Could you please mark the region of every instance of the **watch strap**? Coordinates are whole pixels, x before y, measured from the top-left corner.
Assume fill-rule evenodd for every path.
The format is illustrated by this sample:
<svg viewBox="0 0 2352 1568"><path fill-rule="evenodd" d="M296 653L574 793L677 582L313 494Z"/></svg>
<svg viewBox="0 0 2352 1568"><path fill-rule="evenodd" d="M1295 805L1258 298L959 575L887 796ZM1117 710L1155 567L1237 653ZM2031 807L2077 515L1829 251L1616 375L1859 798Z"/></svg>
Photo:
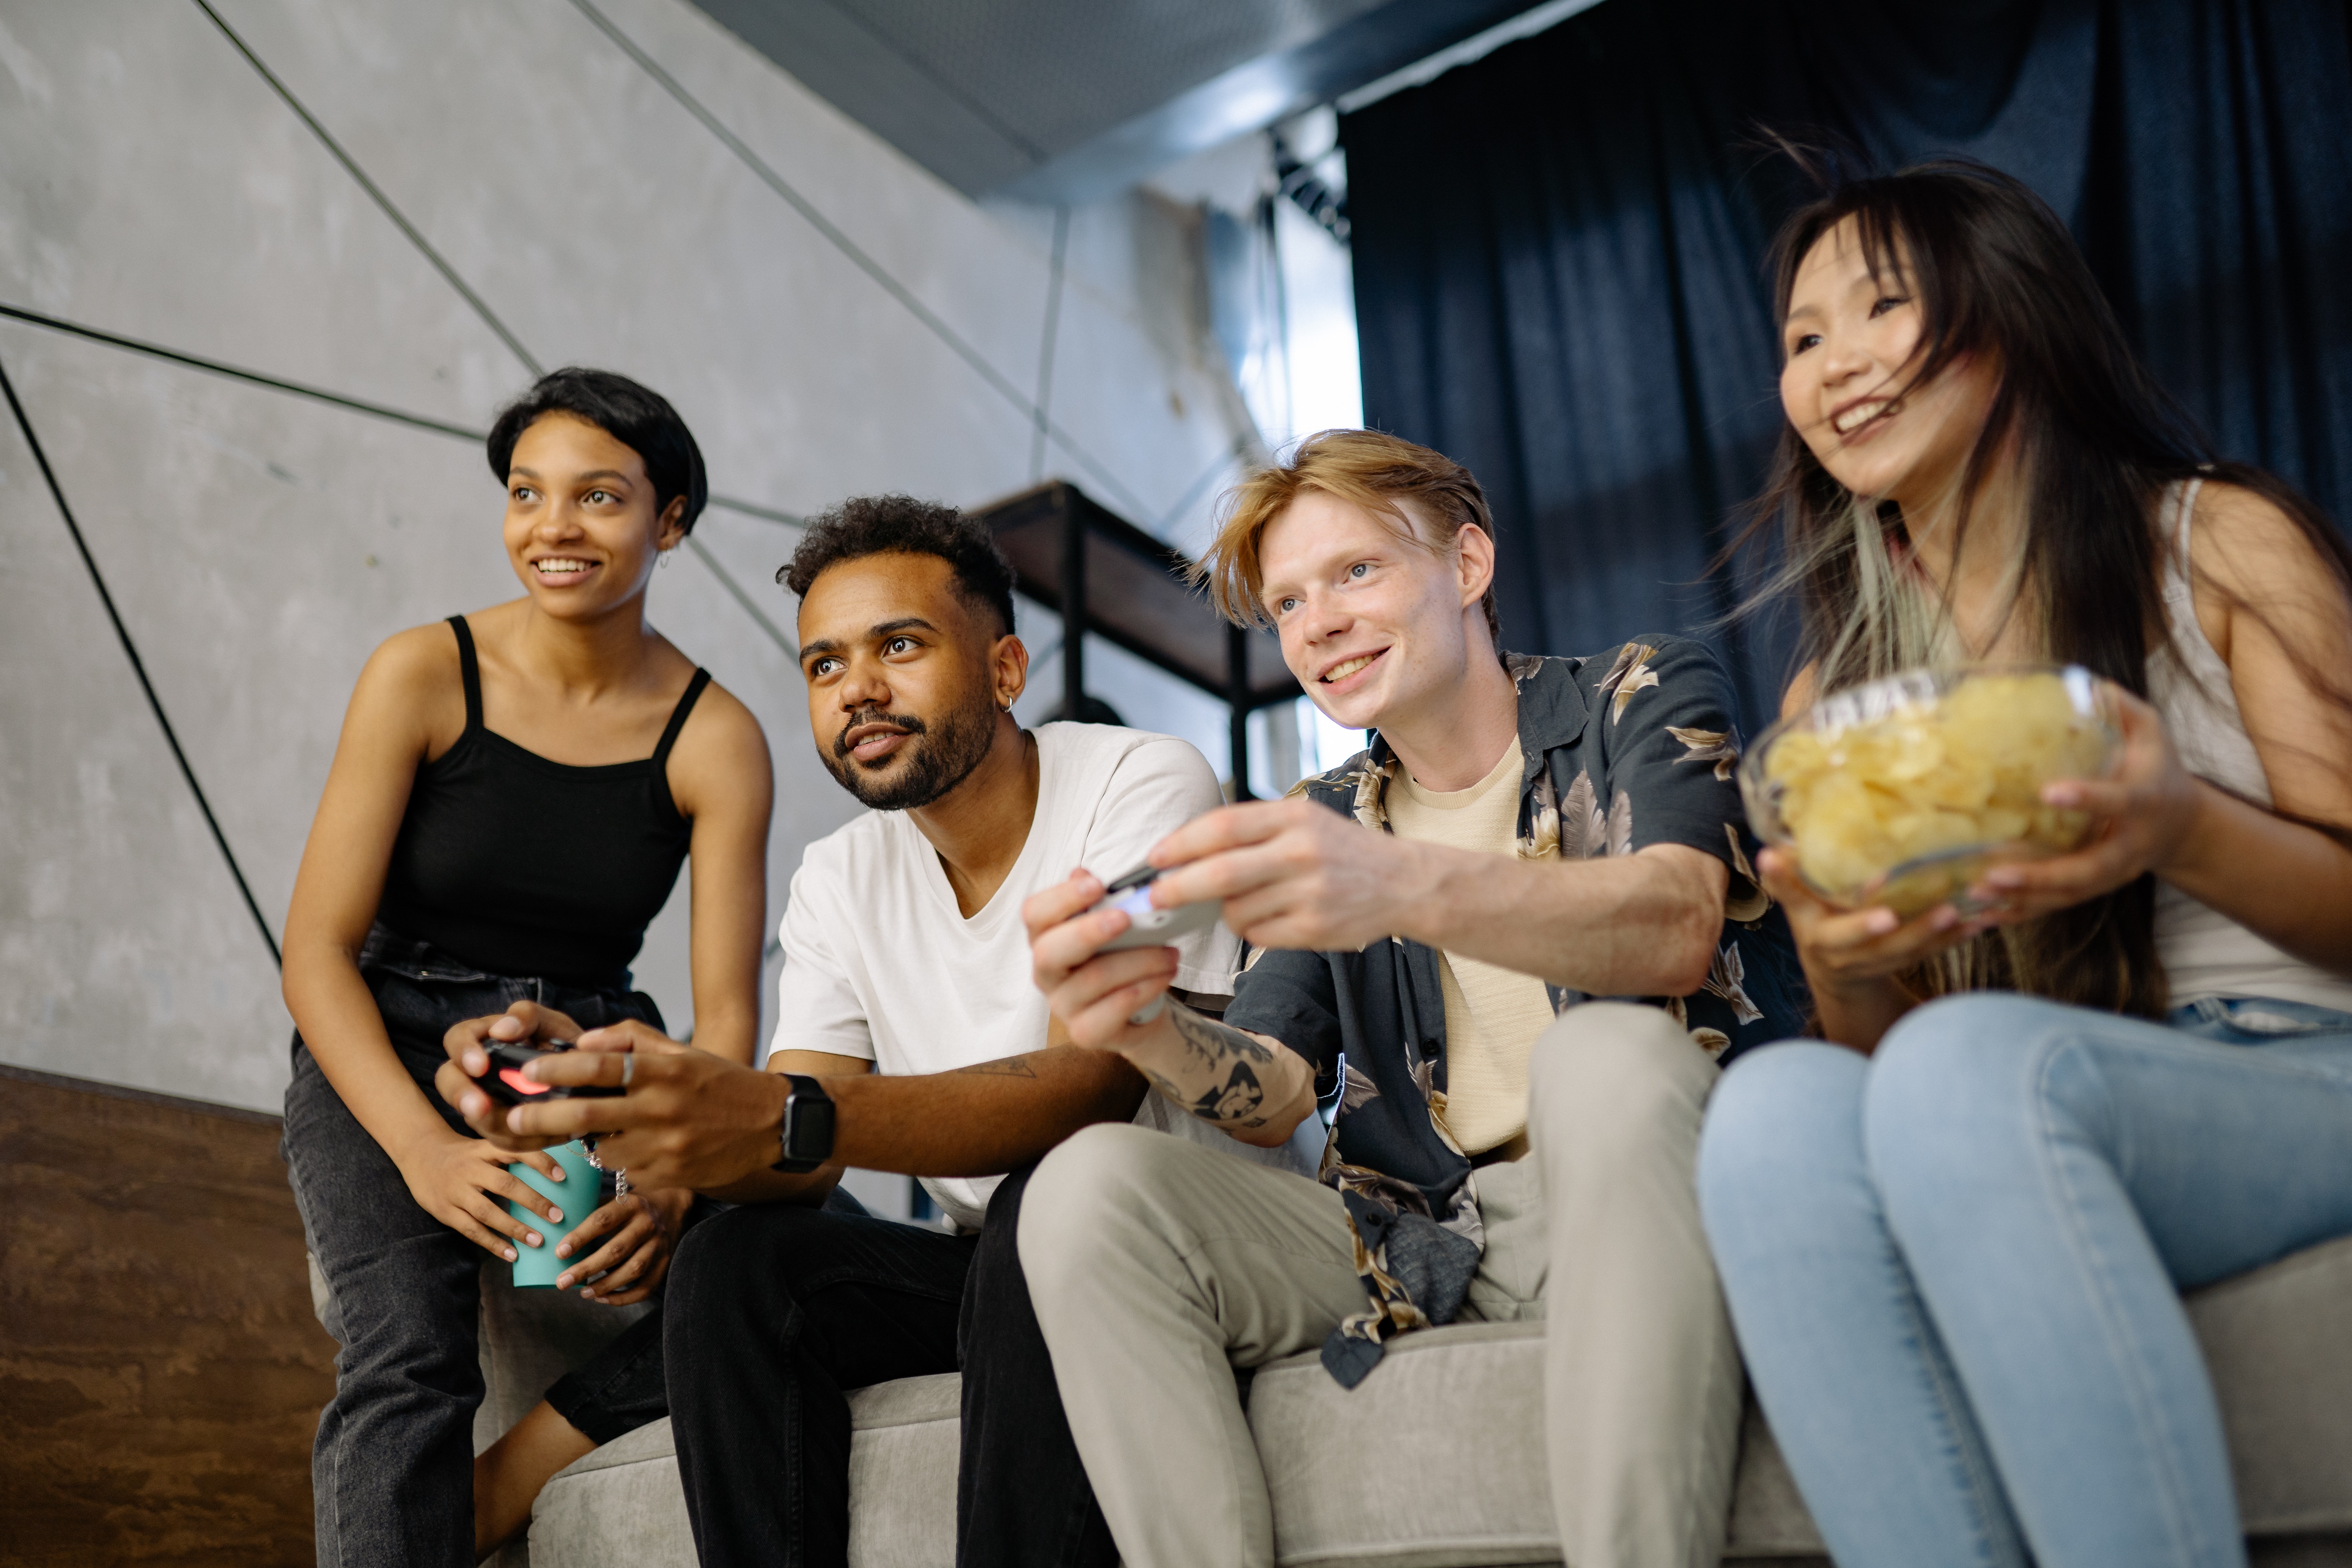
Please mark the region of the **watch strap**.
<svg viewBox="0 0 2352 1568"><path fill-rule="evenodd" d="M779 1134L780 1156L770 1168L782 1173L804 1173L819 1168L830 1159L835 1140L835 1105L816 1078L799 1074L784 1074L789 1088L785 1109Z"/></svg>

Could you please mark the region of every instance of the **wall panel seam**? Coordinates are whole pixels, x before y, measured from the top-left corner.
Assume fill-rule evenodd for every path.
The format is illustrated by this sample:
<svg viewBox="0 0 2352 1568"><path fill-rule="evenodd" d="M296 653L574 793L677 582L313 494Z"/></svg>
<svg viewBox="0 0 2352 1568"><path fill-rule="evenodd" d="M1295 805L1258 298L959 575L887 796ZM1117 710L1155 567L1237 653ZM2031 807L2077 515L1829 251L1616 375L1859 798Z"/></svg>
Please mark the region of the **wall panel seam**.
<svg viewBox="0 0 2352 1568"><path fill-rule="evenodd" d="M1137 519L1151 516L1151 510L975 348L803 195L589 0L571 0L573 5L840 253L871 279L1069 455Z"/></svg>
<svg viewBox="0 0 2352 1568"><path fill-rule="evenodd" d="M270 69L206 0L193 0L222 34L413 245L536 377L544 374L544 369L484 300L440 254L287 86Z"/></svg>
<svg viewBox="0 0 2352 1568"><path fill-rule="evenodd" d="M281 950L255 897L143 665L142 658L75 518L61 486L4 365L0 363L0 388L50 493L159 727L244 902L270 952L274 963L282 969Z"/></svg>
<svg viewBox="0 0 2352 1568"><path fill-rule="evenodd" d="M486 432L117 333L0 301L0 316L170 363L471 443L486 441ZM799 514L714 491L708 496L709 505L795 529L805 522Z"/></svg>

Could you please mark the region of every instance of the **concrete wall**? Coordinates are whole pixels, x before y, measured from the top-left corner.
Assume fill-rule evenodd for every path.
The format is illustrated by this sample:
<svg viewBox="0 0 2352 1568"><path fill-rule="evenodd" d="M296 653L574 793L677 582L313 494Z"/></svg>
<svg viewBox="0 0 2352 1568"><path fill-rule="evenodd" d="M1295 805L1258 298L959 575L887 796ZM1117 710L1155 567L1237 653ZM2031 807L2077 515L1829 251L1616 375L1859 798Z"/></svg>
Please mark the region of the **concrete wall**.
<svg viewBox="0 0 2352 1568"><path fill-rule="evenodd" d="M1196 542L1238 433L1200 330L1189 214L1147 195L1068 214L971 205L677 0L31 0L0 9L0 304L51 321L0 317L4 365L265 921L278 931L352 679L388 633L516 594L498 542L501 493L475 441L77 334L77 326L474 431L540 367L578 362L622 369L667 394L697 430L719 495L688 553L653 588L651 618L761 715L780 773L769 873L775 910L803 845L855 809L812 757L795 664L737 595L789 634L793 605L771 581L795 533L761 512L803 514L847 494L891 488L974 504L1058 473L1165 536ZM0 423L0 1061L238 1105L274 1108L288 1068L278 974L14 419ZM1223 709L1089 645L1101 689L1134 723L1193 735L1222 767ZM675 1024L689 1020L683 882L638 967Z"/></svg>

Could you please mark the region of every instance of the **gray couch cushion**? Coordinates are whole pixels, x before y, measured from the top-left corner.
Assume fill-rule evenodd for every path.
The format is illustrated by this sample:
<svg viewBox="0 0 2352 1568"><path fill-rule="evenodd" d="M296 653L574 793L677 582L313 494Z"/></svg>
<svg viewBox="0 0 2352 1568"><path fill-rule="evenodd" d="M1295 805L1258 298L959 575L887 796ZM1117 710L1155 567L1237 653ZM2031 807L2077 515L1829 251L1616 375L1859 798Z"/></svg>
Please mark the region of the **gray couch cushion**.
<svg viewBox="0 0 2352 1568"><path fill-rule="evenodd" d="M1499 1564L1557 1562L1559 1554L1545 1471L1539 1361L1543 1323L1465 1324L1397 1338L1371 1373L1352 1391L1339 1385L1310 1352L1260 1369L1250 1391L1249 1423L1265 1465L1276 1520L1277 1558L1286 1568L1362 1563L1404 1568L1450 1563Z"/></svg>
<svg viewBox="0 0 2352 1568"><path fill-rule="evenodd" d="M2242 1513L2250 1535L2352 1534L2352 1237L2346 1237L2198 1292L2189 1299L2189 1310L2214 1379L2230 1442Z"/></svg>
<svg viewBox="0 0 2352 1568"><path fill-rule="evenodd" d="M1451 1568L1559 1562L1542 1465L1540 1324L1479 1324L1424 1331L1398 1340L1376 1372L1353 1392L1339 1389L1309 1353L1263 1368L1252 1385L1249 1421L1267 1466L1284 1568ZM2352 1566L2352 1238L2345 1238L2191 1296L2189 1309L2219 1388L2244 1518L2260 1564ZM887 1384L853 1394L852 1568L952 1568L959 1380L943 1375ZM530 1539L550 1568L691 1568L693 1557L666 1422L593 1454L553 1480L540 1500ZM1760 1416L1748 1410L1731 1523L1731 1558L1821 1561L1819 1539ZM1401 1485L1396 1463L1362 1460L1391 1434L1410 1434L1413 1480Z"/></svg>
<svg viewBox="0 0 2352 1568"><path fill-rule="evenodd" d="M1559 1561L1542 1471L1540 1324L1455 1326L1405 1336L1356 1391L1339 1390L1309 1352L1259 1372L1249 1415L1262 1453L1286 1457L1267 1468L1284 1568L1408 1568ZM2216 1378L2246 1530L2257 1537L2352 1532L2352 1241L2344 1238L2191 1295L2188 1310ZM1769 1433L1751 1405L1746 1424L1727 1550L1731 1557L1813 1556L1823 1549ZM1362 1463L1363 1444L1380 1433L1412 1433L1414 1482L1397 1486L1394 1466ZM1516 1446L1495 1441L1498 1433L1525 1434Z"/></svg>
<svg viewBox="0 0 2352 1568"><path fill-rule="evenodd" d="M535 1504L529 1539L532 1559L543 1568L697 1568L697 1560L678 1477L669 1422L663 1419L606 1444L558 1474L542 1489Z"/></svg>
<svg viewBox="0 0 2352 1568"><path fill-rule="evenodd" d="M852 1393L851 1531L851 1568L954 1568L955 1478L960 1443L960 1378L948 1374L903 1380ZM640 1429L585 1457L551 1480L535 1507L530 1543L539 1563L562 1568L695 1568L695 1556L678 1479L670 1425L664 1420Z"/></svg>
<svg viewBox="0 0 2352 1568"><path fill-rule="evenodd" d="M850 1472L851 1524L849 1559L852 1568L953 1568L955 1551L955 1479L960 1449L960 1376L947 1374L908 1379L851 1394L853 1440Z"/></svg>
<svg viewBox="0 0 2352 1568"><path fill-rule="evenodd" d="M1284 1568L1449 1568L1462 1564L1556 1563L1559 1558L1546 1477L1541 1406L1542 1323L1463 1325L1399 1338L1376 1371L1352 1392L1338 1387L1310 1352L1261 1370L1251 1394L1251 1426L1262 1454L1290 1456L1267 1467L1277 1526L1277 1556ZM1818 1556L1822 1545L1766 1427L1752 1404L1747 1412L1729 1550L1734 1556ZM1379 1433L1410 1434L1413 1480L1397 1485L1394 1468L1363 1465L1364 1440Z"/></svg>

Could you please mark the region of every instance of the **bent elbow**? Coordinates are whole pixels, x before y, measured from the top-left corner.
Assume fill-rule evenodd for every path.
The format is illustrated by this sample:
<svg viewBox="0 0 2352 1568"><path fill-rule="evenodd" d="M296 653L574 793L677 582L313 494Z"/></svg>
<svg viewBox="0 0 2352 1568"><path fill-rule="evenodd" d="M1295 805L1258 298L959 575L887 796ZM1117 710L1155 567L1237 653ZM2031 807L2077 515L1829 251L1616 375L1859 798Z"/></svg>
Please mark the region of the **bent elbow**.
<svg viewBox="0 0 2352 1568"><path fill-rule="evenodd" d="M1274 1149L1283 1147L1316 1110L1311 1078L1291 1099L1289 1102L1255 1126L1224 1123L1222 1129L1237 1141L1254 1147Z"/></svg>
<svg viewBox="0 0 2352 1568"><path fill-rule="evenodd" d="M1256 1127L1229 1126L1224 1129L1231 1137L1243 1143L1263 1149L1278 1149L1287 1142L1304 1118L1284 1118L1269 1120Z"/></svg>
<svg viewBox="0 0 2352 1568"><path fill-rule="evenodd" d="M1717 955L1716 942L1721 929L1719 922L1702 926L1693 921L1666 949L1670 953L1658 994L1672 996L1686 996L1700 990L1708 978Z"/></svg>

